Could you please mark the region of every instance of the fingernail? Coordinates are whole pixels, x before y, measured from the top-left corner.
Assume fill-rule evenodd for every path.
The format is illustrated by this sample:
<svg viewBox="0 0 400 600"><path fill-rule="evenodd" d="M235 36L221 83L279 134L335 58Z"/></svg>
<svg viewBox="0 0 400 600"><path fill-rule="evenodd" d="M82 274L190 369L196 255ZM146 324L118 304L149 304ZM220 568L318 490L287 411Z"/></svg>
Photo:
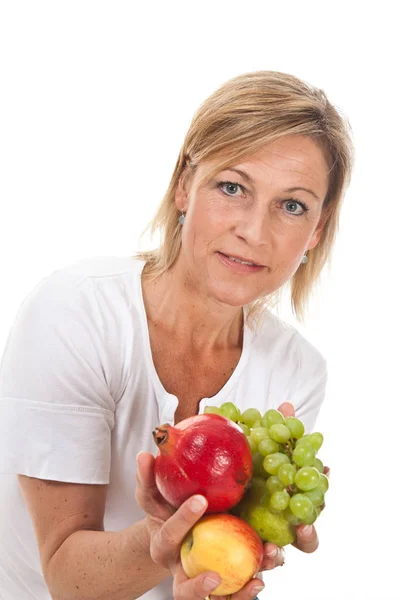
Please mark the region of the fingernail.
<svg viewBox="0 0 400 600"><path fill-rule="evenodd" d="M259 585L259 586L252 588L252 594L253 592L255 596L259 593L264 589L265 585Z"/></svg>
<svg viewBox="0 0 400 600"><path fill-rule="evenodd" d="M211 577L206 577L204 580L203 585L204 589L207 593L212 591L213 590L220 584L220 580L219 579L215 579Z"/></svg>
<svg viewBox="0 0 400 600"><path fill-rule="evenodd" d="M201 512L207 505L207 501L204 497L200 495L195 495L192 499L190 503L190 506L193 512Z"/></svg>
<svg viewBox="0 0 400 600"><path fill-rule="evenodd" d="M272 549L267 553L267 555L269 558L273 558L277 556L278 552L278 549L276 548Z"/></svg>
<svg viewBox="0 0 400 600"><path fill-rule="evenodd" d="M312 531L313 531L313 527L310 525L305 525L303 529L302 527L301 533L305 536L307 536L311 535Z"/></svg>

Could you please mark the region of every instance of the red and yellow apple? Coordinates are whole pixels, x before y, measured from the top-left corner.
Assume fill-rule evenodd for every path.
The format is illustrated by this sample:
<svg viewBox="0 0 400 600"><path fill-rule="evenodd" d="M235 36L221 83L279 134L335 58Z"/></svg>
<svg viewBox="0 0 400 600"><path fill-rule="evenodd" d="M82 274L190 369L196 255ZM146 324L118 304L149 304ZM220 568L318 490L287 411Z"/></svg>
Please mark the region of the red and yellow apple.
<svg viewBox="0 0 400 600"><path fill-rule="evenodd" d="M216 514L206 516L199 520L184 539L181 549L181 560L184 571L187 577L192 578L206 571L215 571L221 578L221 584L211 593L215 595L225 595L232 594L240 590L257 572L260 568L263 556L263 545L261 539L251 526L238 517L228 514Z"/></svg>

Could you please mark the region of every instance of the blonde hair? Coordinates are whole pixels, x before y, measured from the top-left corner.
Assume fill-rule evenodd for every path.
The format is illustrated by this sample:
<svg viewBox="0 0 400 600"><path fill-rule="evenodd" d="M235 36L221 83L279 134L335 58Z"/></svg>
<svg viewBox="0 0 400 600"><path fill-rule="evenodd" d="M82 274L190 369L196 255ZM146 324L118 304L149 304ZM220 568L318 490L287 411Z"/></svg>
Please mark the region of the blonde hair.
<svg viewBox="0 0 400 600"><path fill-rule="evenodd" d="M300 265L290 281L292 310L299 320L303 320L305 310L311 291L331 253L338 229L341 204L350 180L353 163L353 149L350 124L328 100L323 90L318 89L292 75L273 71L257 71L240 75L229 80L208 97L195 113L185 138L168 188L150 225L151 234L158 232L161 236L159 249L138 253L138 257L146 261L145 277L158 277L167 271L176 261L181 245L181 226L178 221L180 213L175 204L175 194L180 178L195 170L199 162L211 160L219 161L211 171L204 176L210 178L220 171L252 155L274 140L287 135L304 135L318 142L323 151L329 166L329 187L323 206L323 213L327 218L318 244L308 254L308 263ZM266 298L256 300L248 308L248 315L258 315L261 307L276 305L280 295L278 290Z"/></svg>

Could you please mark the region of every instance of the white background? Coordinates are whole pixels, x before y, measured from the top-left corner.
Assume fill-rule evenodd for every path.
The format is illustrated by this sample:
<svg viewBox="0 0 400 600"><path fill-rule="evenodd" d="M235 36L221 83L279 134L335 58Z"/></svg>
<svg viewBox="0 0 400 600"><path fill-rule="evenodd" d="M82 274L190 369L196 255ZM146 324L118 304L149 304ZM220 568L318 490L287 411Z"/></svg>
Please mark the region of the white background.
<svg viewBox="0 0 400 600"><path fill-rule="evenodd" d="M0 256L1 274L0 351L22 300L40 280L54 270L87 256L130 255L139 247L139 237L166 188L192 115L200 103L224 81L243 72L261 69L278 70L294 74L325 90L331 101L341 108L352 124L357 152L353 180L343 207L340 232L331 269L326 269L304 326L297 326L328 358L330 370L329 388L317 427L327 438L321 456L332 471L327 507L317 524L321 543L318 552L309 556L289 547L285 566L265 575L266 587L261 599L339 600L400 598L397 590L399 523L398 515L399 349L399 189L399 48L394 2L363 3L219 1L199 2L50 1L21 2L14 0L0 4ZM288 305L282 306L281 316L295 324Z"/></svg>

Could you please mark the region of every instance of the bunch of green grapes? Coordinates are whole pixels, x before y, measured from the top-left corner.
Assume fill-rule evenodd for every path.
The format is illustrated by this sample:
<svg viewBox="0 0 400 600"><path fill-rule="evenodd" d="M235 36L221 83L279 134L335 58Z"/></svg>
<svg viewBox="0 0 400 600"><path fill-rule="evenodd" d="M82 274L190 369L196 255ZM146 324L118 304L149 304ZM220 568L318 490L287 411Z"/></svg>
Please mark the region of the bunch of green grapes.
<svg viewBox="0 0 400 600"><path fill-rule="evenodd" d="M226 402L219 407L207 406L204 412L219 414L237 423L246 435L253 455L253 487L257 488L260 501L271 513L282 515L290 525L309 524L314 523L323 507L327 490L329 486L328 479L324 473L324 466L317 454L323 443L323 434L316 432L306 435L303 423L295 417L284 417L278 410L270 409L263 416L257 409L249 408L242 413L232 402ZM262 486L263 494L259 493Z"/></svg>

